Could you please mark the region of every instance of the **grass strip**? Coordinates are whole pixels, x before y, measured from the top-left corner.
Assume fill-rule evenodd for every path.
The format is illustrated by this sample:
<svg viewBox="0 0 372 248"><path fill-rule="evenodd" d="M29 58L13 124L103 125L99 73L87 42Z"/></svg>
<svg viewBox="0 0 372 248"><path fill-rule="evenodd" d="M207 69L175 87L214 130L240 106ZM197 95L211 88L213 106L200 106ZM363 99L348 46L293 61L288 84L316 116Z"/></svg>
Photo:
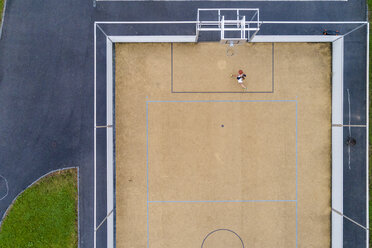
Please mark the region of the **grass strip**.
<svg viewBox="0 0 372 248"><path fill-rule="evenodd" d="M9 211L2 224L0 232L0 248L26 247L51 248L74 248L78 247L77 212L77 201L78 197L77 190L77 169L70 169L54 173L43 178L26 190L18 197Z"/></svg>

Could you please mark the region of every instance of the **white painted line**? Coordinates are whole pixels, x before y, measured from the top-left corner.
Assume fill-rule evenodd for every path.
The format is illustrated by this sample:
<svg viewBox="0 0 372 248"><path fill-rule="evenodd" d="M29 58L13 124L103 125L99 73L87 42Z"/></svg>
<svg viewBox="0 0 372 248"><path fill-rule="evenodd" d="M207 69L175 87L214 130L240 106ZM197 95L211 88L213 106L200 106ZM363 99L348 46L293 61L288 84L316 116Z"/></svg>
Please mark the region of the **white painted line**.
<svg viewBox="0 0 372 248"><path fill-rule="evenodd" d="M107 38L112 42L109 37L99 25L97 25L97 26L105 36Z"/></svg>
<svg viewBox="0 0 372 248"><path fill-rule="evenodd" d="M96 154L96 129L94 129L94 219L93 223L94 237L94 248L96 248L96 201ZM96 31L97 25L98 24L94 23L94 121L93 126L96 127L96 80Z"/></svg>
<svg viewBox="0 0 372 248"><path fill-rule="evenodd" d="M198 8L197 12L198 11L217 11L215 12L222 11L238 11L236 10L243 11L259 11L259 8Z"/></svg>
<svg viewBox="0 0 372 248"><path fill-rule="evenodd" d="M346 36L359 29L368 23L365 23L361 25L348 32L343 35L344 36Z"/></svg>
<svg viewBox="0 0 372 248"><path fill-rule="evenodd" d="M108 125L104 126L97 126L94 128L111 128L114 126L112 125Z"/></svg>
<svg viewBox="0 0 372 248"><path fill-rule="evenodd" d="M320 2L346 2L349 0L96 0L96 2L143 2L147 1L162 2L181 2L185 1L190 2L188 1L195 2L201 1L212 2L217 2L221 1L228 2L273 2Z"/></svg>
<svg viewBox="0 0 372 248"><path fill-rule="evenodd" d="M367 125L352 125L354 124L349 125L337 124L332 124L333 127L367 127Z"/></svg>
<svg viewBox="0 0 372 248"><path fill-rule="evenodd" d="M126 43L128 42L133 43L139 42L141 43L152 42L150 43L157 42L192 42L190 43L196 42L197 37L195 36L147 36L144 35L140 36L109 36L110 40L115 43L121 43L119 42Z"/></svg>
<svg viewBox="0 0 372 248"><path fill-rule="evenodd" d="M348 137L352 137L350 123L351 125L351 108L350 91L348 87L347 90L348 98L347 96L348 102L348 127L349 133ZM350 171L351 169L351 147L352 146L348 145L348 165Z"/></svg>
<svg viewBox="0 0 372 248"><path fill-rule="evenodd" d="M267 23L268 24L362 24L369 23L366 21L262 21L263 24Z"/></svg>
<svg viewBox="0 0 372 248"><path fill-rule="evenodd" d="M1 177L3 179L5 183L6 191L5 195L0 198L0 201L6 198L9 192L9 187L8 182L6 178L4 176L0 175L0 179Z"/></svg>
<svg viewBox="0 0 372 248"><path fill-rule="evenodd" d="M96 231L103 225L109 216L113 213L113 208L108 214L101 222L98 226L97 225Z"/></svg>
<svg viewBox="0 0 372 248"><path fill-rule="evenodd" d="M336 213L346 219L360 227L366 230L367 232L368 230L369 229L364 226L360 224L354 220L346 216L340 212L336 210L333 208L332 207L332 211Z"/></svg>
<svg viewBox="0 0 372 248"><path fill-rule="evenodd" d="M99 24L195 24L198 22L196 21L97 21L94 23Z"/></svg>
<svg viewBox="0 0 372 248"><path fill-rule="evenodd" d="M266 24L264 23L271 24L365 24L369 22L363 21L260 21L261 24ZM196 21L96 21L95 24L194 24L199 23Z"/></svg>
<svg viewBox="0 0 372 248"><path fill-rule="evenodd" d="M369 151L369 129L370 128L366 128L366 146L367 150L366 155L366 214L367 231L366 236L366 247L369 247ZM366 123L367 127L369 127L369 23L367 23L367 41L366 62L366 88L367 86L366 97L367 101L366 102Z"/></svg>
<svg viewBox="0 0 372 248"><path fill-rule="evenodd" d="M303 42L332 42L336 40L339 36L318 35L257 35L250 41L253 42Z"/></svg>

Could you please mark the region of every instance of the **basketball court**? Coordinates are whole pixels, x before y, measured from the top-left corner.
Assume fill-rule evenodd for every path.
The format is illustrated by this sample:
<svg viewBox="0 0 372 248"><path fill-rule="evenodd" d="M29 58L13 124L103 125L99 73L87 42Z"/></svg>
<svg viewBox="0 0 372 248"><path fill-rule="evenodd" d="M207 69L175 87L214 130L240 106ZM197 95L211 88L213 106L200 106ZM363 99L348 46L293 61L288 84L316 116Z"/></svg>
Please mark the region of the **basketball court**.
<svg viewBox="0 0 372 248"><path fill-rule="evenodd" d="M227 247L326 247L330 245L331 215L331 45L326 43L243 43L232 47L215 42L194 43L120 43L115 45L116 215L116 247L149 247L153 248L188 247L220 248ZM248 88L245 92L232 74L236 74L240 68L248 75L244 83Z"/></svg>

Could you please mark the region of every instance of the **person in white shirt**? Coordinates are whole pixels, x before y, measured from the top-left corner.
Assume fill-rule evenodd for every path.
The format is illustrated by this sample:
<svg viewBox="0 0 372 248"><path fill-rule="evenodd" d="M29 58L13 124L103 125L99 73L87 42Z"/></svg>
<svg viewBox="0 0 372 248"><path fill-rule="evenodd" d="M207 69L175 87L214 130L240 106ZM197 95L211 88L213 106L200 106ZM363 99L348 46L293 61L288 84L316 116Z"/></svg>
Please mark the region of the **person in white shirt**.
<svg viewBox="0 0 372 248"><path fill-rule="evenodd" d="M244 74L243 70L239 70L238 73L238 75L233 75L233 74L230 76L235 77L236 77L238 81L238 84L241 85L242 88L246 90L247 90L247 88L243 83L244 79L245 81L246 75L247 74Z"/></svg>

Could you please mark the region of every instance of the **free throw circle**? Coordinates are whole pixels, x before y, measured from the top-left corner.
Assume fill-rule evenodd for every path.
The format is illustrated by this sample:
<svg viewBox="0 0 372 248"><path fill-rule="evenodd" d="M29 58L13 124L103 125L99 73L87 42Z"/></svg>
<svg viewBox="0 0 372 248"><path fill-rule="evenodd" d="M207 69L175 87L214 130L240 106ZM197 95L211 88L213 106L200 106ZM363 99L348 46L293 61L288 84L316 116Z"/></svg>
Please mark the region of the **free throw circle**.
<svg viewBox="0 0 372 248"><path fill-rule="evenodd" d="M244 248L244 245L243 241L239 235L235 232L231 230L227 229L217 229L207 234L203 241L201 245L201 248Z"/></svg>

